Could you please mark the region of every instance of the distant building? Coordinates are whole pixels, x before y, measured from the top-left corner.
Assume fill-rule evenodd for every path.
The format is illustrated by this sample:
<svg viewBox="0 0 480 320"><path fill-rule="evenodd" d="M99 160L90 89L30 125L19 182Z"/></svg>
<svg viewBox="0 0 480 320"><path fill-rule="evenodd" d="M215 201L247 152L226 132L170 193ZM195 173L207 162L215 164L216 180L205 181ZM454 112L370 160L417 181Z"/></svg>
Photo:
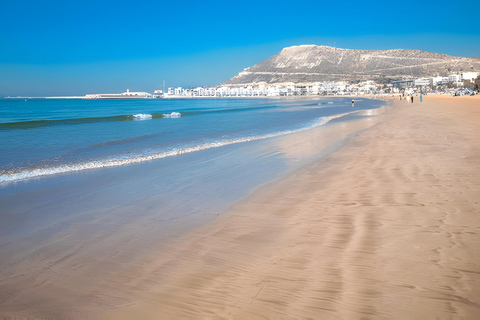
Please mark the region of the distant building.
<svg viewBox="0 0 480 320"><path fill-rule="evenodd" d="M414 81L414 85L417 86L430 86L433 82L432 78L419 78Z"/></svg>
<svg viewBox="0 0 480 320"><path fill-rule="evenodd" d="M457 74L452 74L454 75L449 75L448 78L449 82L457 82L455 83L461 82L462 78L461 80L461 75Z"/></svg>
<svg viewBox="0 0 480 320"><path fill-rule="evenodd" d="M394 88L404 89L410 87L414 86L414 80L400 80L396 81L392 81L392 84Z"/></svg>
<svg viewBox="0 0 480 320"><path fill-rule="evenodd" d="M123 97L128 98L151 98L152 96L152 94L145 92L130 92L128 88L127 91L121 94Z"/></svg>
<svg viewBox="0 0 480 320"><path fill-rule="evenodd" d="M479 91L480 85L480 72L479 75L474 79L468 80L464 80L464 86L471 89L471 90L478 91Z"/></svg>
<svg viewBox="0 0 480 320"><path fill-rule="evenodd" d="M461 74L461 80L467 80L472 81L478 77L479 73L477 72L465 72Z"/></svg>
<svg viewBox="0 0 480 320"><path fill-rule="evenodd" d="M432 78L432 82L434 86L439 86L448 84L450 78L446 77L437 76Z"/></svg>
<svg viewBox="0 0 480 320"><path fill-rule="evenodd" d="M84 99L140 99L153 98L152 94L145 92L130 92L128 88L127 91L123 93L119 94L87 94Z"/></svg>

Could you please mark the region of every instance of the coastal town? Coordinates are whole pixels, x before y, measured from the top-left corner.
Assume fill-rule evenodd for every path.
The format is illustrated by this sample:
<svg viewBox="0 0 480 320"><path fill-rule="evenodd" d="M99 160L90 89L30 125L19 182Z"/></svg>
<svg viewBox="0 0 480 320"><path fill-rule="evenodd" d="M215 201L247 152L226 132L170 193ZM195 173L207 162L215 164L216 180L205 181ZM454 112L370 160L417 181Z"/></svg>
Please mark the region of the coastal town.
<svg viewBox="0 0 480 320"><path fill-rule="evenodd" d="M283 84L259 84L240 86L224 86L208 87L186 88L179 87L175 88L171 87L163 95L161 89L155 92L151 97L161 97L165 98L184 97L257 97L266 96L270 97L283 96L304 96L327 95L348 95L371 94L408 93L419 92L470 93L478 92L480 84L480 73L476 72L465 72L467 73L455 74L445 77L440 77L409 79L392 81L388 83L381 83L370 80L356 83L344 81L318 82L303 85L291 83Z"/></svg>
<svg viewBox="0 0 480 320"><path fill-rule="evenodd" d="M11 99L19 98L24 99L32 98L63 99L71 98L80 99L159 99L218 98L244 98L267 97L308 96L343 96L396 94L409 95L419 93L430 93L447 94L455 96L466 95L474 95L479 93L480 83L480 72L464 72L447 76L440 76L425 78L415 78L391 79L379 78L379 80L330 81L307 83L295 83L291 82L278 84L256 83L249 84L221 85L206 87L187 88L179 87L172 87L156 90L152 93L127 91L122 93L90 94L83 96L61 97L4 97Z"/></svg>
<svg viewBox="0 0 480 320"><path fill-rule="evenodd" d="M86 95L85 99L145 98L224 98L247 97L271 97L294 96L342 95L391 94L434 93L442 93L454 95L472 95L477 94L480 86L480 72L466 72L458 74L453 74L446 77L417 78L386 81L382 82L370 80L366 81L338 81L318 82L307 84L286 83L282 84L267 84L263 83L243 85L223 85L208 87L185 88L179 87L170 87L165 90L155 90L153 94L145 92L126 92L119 94L96 94Z"/></svg>

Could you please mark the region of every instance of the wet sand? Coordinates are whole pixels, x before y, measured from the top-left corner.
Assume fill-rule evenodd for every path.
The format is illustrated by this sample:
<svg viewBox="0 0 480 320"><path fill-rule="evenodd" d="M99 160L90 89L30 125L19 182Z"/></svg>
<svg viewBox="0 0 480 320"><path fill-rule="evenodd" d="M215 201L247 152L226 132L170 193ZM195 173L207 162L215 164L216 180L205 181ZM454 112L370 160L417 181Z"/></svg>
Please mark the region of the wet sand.
<svg viewBox="0 0 480 320"><path fill-rule="evenodd" d="M396 107L383 122L355 137L342 148L319 162L296 171L288 176L263 187L232 207L228 215L205 227L148 260L117 277L133 288L128 305L100 313L100 317L105 319L158 318L322 318L357 319L361 318L444 319L454 318L473 319L480 317L480 204L480 99L476 97L442 97L426 96L423 103L408 104L404 101L395 101Z"/></svg>
<svg viewBox="0 0 480 320"><path fill-rule="evenodd" d="M261 185L318 160L324 155L339 147L346 137L380 122L388 107L356 111L351 115L336 119L321 127L275 138L225 146L145 163L50 176L0 185L0 318L83 319L97 317L104 310L119 308L131 304L131 296L143 288L142 284L135 286L126 285L125 273L136 272L135 266L142 265L152 257L165 254L165 248L198 227L206 225Z"/></svg>
<svg viewBox="0 0 480 320"><path fill-rule="evenodd" d="M38 274L29 274L28 262L0 274L0 318L117 319L232 318L236 319L291 318L354 319L361 318L444 319L455 318L474 319L480 317L480 254L477 247L480 242L480 139L480 97L443 97L426 96L423 103L408 104L397 100L393 110L385 114L383 121L352 138L341 149L317 161L263 186L233 206L216 220L154 250L132 262L119 250L108 253L97 249L93 237L88 246L82 245L60 260L48 260L48 247L31 258ZM291 147L292 154L312 153L312 143L292 143L293 136L275 140L286 154ZM124 245L141 249L156 246L139 233L138 240ZM58 250L67 245L56 235ZM128 229L133 220L121 225L118 230ZM112 261L124 261L121 267Z"/></svg>

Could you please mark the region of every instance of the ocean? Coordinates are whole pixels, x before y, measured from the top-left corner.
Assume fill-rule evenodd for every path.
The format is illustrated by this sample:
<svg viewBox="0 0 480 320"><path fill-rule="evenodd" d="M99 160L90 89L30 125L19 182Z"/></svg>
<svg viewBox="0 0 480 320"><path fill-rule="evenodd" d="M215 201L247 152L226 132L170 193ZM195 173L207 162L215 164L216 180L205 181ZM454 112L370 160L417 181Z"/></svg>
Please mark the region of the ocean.
<svg viewBox="0 0 480 320"><path fill-rule="evenodd" d="M384 101L357 98L353 109L349 98L325 98L233 99L65 100L50 99L0 100L0 228L0 264L13 263L36 246L42 247L60 235L81 236L74 241L81 243L96 236L98 249L113 250L112 246L122 246L125 254L134 257L146 250L145 244L140 251L137 241L160 245L206 223L227 211L229 207L258 188L303 166L318 160L339 146L352 135L376 123L383 111ZM117 241L101 240L106 234L116 237ZM132 245L131 249L125 248L125 243Z"/></svg>
<svg viewBox="0 0 480 320"><path fill-rule="evenodd" d="M14 297L18 294L30 297L8 301L23 301L34 309L33 299L43 306L45 293L58 292L53 301L61 301L60 296L66 296L73 301L92 301L92 305L101 305L97 298L118 276L155 258L189 235L235 212L230 210L261 188L265 187L307 165L321 160L358 132L378 123L389 108L384 101L357 98L353 109L349 98L326 98L154 100L0 100L0 271L4 276L4 296ZM253 217L263 212L250 212ZM115 304L127 302L119 299ZM20 292L22 286L29 289Z"/></svg>
<svg viewBox="0 0 480 320"><path fill-rule="evenodd" d="M0 184L72 172L125 165L171 157L178 157L187 153L287 135L325 125L333 119L350 118L361 110L379 108L383 102L375 100L356 100L355 109L351 107L350 98L320 98L316 99L170 99L119 100L45 99L0 99Z"/></svg>

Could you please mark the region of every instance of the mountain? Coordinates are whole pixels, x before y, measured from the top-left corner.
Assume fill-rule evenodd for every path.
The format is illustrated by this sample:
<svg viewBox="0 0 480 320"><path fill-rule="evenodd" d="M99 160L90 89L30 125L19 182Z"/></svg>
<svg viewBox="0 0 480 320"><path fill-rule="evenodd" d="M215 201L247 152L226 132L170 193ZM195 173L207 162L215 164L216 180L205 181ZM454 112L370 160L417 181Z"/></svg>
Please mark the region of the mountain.
<svg viewBox="0 0 480 320"><path fill-rule="evenodd" d="M375 80L406 77L417 77L446 76L450 74L466 71L480 71L480 61L473 58L456 57L423 51L405 49L383 50L356 50L335 48L326 46L306 45L301 45L284 48L280 53L246 69L222 84L227 85L253 84L264 83L270 84L291 82L296 83L308 83L320 81L361 80L371 79Z"/></svg>

